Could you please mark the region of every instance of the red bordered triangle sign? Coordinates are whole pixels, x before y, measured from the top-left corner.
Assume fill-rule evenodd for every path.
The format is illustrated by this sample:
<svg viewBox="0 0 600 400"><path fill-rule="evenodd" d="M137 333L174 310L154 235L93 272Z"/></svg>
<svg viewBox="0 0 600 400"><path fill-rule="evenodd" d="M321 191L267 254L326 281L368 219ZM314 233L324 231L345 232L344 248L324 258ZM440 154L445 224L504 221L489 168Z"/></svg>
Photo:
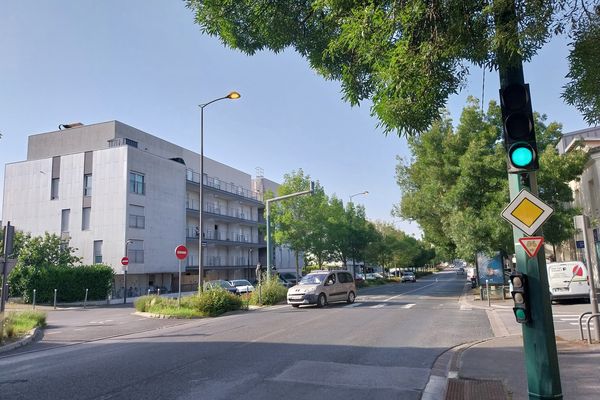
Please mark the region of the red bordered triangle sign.
<svg viewBox="0 0 600 400"><path fill-rule="evenodd" d="M544 240L543 237L524 237L519 239L520 243L529 257L535 257L542 245Z"/></svg>

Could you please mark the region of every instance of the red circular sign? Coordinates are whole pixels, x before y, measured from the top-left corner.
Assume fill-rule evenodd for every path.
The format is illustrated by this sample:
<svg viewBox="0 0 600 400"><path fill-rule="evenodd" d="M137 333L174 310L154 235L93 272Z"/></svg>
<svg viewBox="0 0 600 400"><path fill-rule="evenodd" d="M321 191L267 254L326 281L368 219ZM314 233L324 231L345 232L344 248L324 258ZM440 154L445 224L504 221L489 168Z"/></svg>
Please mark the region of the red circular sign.
<svg viewBox="0 0 600 400"><path fill-rule="evenodd" d="M183 245L178 245L175 250L175 254L178 259L182 260L186 258L188 254L188 249Z"/></svg>
<svg viewBox="0 0 600 400"><path fill-rule="evenodd" d="M128 257L123 257L121 260L121 264L124 266L128 265L129 261Z"/></svg>

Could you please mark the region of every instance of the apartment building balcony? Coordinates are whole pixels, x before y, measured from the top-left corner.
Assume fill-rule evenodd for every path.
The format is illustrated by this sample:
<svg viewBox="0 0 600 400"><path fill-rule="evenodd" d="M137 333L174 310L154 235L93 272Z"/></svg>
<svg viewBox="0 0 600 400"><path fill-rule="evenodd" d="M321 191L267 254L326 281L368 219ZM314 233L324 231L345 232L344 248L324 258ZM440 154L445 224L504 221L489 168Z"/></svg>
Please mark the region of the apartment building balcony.
<svg viewBox="0 0 600 400"><path fill-rule="evenodd" d="M219 194L225 197L247 202L254 205L262 205L262 196L255 192L232 183L225 182L215 177L210 177L205 175L203 181L204 190L211 191ZM188 188L198 190L200 181L200 174L190 169L186 169L186 179Z"/></svg>
<svg viewBox="0 0 600 400"><path fill-rule="evenodd" d="M203 240L207 242L222 245L241 245L245 247L264 247L264 241L253 241L251 236L248 235L230 232L221 232L212 230L214 231L205 231L203 234ZM188 226L186 229L186 238L188 242L197 242L199 238L199 231L196 226Z"/></svg>

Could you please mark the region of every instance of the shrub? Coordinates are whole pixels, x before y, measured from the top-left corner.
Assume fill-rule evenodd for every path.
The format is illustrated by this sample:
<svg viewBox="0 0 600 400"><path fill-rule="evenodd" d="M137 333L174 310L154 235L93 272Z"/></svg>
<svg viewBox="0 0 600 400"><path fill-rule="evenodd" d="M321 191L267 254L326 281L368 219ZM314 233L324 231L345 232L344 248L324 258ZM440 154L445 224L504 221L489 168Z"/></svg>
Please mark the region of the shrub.
<svg viewBox="0 0 600 400"><path fill-rule="evenodd" d="M198 299L193 301L197 302L200 311L206 315L211 316L216 316L224 313L228 311L239 310L242 305L242 301L240 297L230 293L228 291L218 288L220 289L214 289L202 292L201 294L196 296Z"/></svg>
<svg viewBox="0 0 600 400"><path fill-rule="evenodd" d="M8 337L20 336L25 334L32 329L36 327L44 327L46 324L46 314L38 311L27 311L23 312L14 312L8 313L5 322L5 335Z"/></svg>
<svg viewBox="0 0 600 400"><path fill-rule="evenodd" d="M286 300L287 290L284 286L279 283L276 279L269 279L271 280L261 282L261 285L256 287L251 296L251 304L273 305L281 302Z"/></svg>

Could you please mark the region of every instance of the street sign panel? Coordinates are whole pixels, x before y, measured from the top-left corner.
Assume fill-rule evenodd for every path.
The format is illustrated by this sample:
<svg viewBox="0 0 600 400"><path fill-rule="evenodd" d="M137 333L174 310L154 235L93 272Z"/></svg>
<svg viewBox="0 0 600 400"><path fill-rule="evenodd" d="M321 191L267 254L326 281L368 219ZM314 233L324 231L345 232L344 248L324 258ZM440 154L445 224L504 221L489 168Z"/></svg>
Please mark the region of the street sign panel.
<svg viewBox="0 0 600 400"><path fill-rule="evenodd" d="M502 212L501 216L513 225L528 235L533 235L550 216L554 210L528 191L523 188L519 193Z"/></svg>
<svg viewBox="0 0 600 400"><path fill-rule="evenodd" d="M182 260L186 258L188 254L188 250L184 245L180 245L176 247L175 252L176 257L180 260Z"/></svg>
<svg viewBox="0 0 600 400"><path fill-rule="evenodd" d="M128 257L124 257L121 259L121 263L123 266L127 266L129 262L129 261Z"/></svg>
<svg viewBox="0 0 600 400"><path fill-rule="evenodd" d="M579 241L576 241L576 248L581 249L585 248L585 244L583 240Z"/></svg>
<svg viewBox="0 0 600 400"><path fill-rule="evenodd" d="M543 237L526 237L518 239L522 246L529 257L535 257L542 245L544 240Z"/></svg>

